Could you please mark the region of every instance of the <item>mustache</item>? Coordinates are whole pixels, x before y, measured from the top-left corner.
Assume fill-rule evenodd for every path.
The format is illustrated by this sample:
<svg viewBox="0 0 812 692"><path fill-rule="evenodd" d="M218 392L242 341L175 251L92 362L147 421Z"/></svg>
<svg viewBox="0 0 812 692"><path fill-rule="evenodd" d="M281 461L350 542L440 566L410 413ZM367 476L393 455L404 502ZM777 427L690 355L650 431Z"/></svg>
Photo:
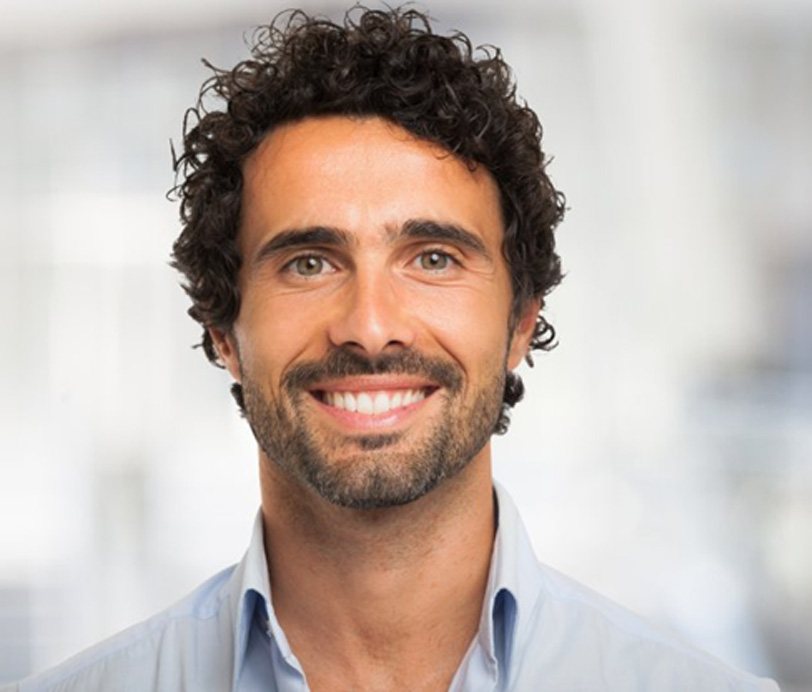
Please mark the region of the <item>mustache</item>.
<svg viewBox="0 0 812 692"><path fill-rule="evenodd" d="M289 391L307 389L323 380L352 376L387 374L415 375L426 378L452 391L457 391L462 388L463 378L460 367L452 362L427 356L411 349L407 349L374 357L368 357L347 348L338 348L331 351L323 360L302 362L295 365L283 376L282 384Z"/></svg>

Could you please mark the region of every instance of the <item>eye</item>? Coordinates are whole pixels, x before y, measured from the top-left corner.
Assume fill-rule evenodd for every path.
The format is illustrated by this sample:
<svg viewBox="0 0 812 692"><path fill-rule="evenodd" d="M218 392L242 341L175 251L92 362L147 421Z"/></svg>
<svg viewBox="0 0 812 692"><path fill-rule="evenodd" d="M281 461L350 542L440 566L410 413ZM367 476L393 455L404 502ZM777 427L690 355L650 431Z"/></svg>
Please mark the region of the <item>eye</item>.
<svg viewBox="0 0 812 692"><path fill-rule="evenodd" d="M420 254L418 259L420 267L428 271L441 271L446 269L454 263L454 259L447 253L437 250L430 250Z"/></svg>
<svg viewBox="0 0 812 692"><path fill-rule="evenodd" d="M285 267L286 270L299 276L310 277L326 273L333 269L332 265L324 258L318 255L302 255L291 260Z"/></svg>

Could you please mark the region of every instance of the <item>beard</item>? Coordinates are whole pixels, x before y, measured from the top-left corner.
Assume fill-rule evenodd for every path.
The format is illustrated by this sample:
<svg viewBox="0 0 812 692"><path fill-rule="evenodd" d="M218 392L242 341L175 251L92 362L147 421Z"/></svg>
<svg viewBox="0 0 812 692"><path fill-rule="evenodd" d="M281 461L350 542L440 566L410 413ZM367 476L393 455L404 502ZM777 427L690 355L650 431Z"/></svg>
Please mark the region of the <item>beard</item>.
<svg viewBox="0 0 812 692"><path fill-rule="evenodd" d="M486 444L493 432L501 411L506 375L505 363L493 371L478 388L465 397L463 371L456 363L424 356L410 349L372 359L342 348L332 351L324 360L299 363L284 374L278 397L266 396L250 372L242 371L244 412L258 444L267 457L285 472L332 504L352 509L375 509L403 505L418 499L461 471ZM443 397L441 410L432 422L414 429L388 434L346 435L309 424L308 419L309 388L326 379L385 373L423 376L442 388L430 395Z"/></svg>

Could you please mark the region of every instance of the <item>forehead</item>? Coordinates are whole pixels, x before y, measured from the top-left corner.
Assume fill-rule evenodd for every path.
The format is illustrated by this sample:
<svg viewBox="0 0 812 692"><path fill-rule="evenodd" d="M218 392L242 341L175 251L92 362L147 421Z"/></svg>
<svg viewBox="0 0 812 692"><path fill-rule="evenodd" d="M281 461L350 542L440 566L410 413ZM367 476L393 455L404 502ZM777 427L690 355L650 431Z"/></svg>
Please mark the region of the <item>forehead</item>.
<svg viewBox="0 0 812 692"><path fill-rule="evenodd" d="M321 226L340 228L362 240L384 237L385 232L416 218L456 224L480 236L487 245L497 247L502 239L502 220L498 188L491 174L481 165L472 171L465 163L436 145L420 139L398 126L379 118L324 117L308 119L276 128L257 147L244 166L243 206L239 242L244 254L273 234L294 228Z"/></svg>

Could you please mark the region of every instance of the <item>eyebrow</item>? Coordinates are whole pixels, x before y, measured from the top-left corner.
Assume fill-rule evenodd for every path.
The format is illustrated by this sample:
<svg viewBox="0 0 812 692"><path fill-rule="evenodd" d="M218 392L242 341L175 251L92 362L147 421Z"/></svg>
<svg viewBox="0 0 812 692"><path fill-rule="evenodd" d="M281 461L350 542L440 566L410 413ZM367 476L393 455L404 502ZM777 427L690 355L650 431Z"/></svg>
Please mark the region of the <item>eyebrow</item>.
<svg viewBox="0 0 812 692"><path fill-rule="evenodd" d="M279 232L260 247L253 260L253 264L257 265L286 250L318 246L325 247L350 247L354 242L352 235L343 229L324 226L314 226L298 229L290 229ZM491 256L481 238L474 233L456 224L423 219L410 219L400 227L389 231L387 235L390 242L394 242L402 238L448 242L462 246L490 260Z"/></svg>
<svg viewBox="0 0 812 692"><path fill-rule="evenodd" d="M462 246L492 261L491 256L481 238L473 232L455 224L421 219L408 220L398 231L392 234L396 237L442 241Z"/></svg>
<svg viewBox="0 0 812 692"><path fill-rule="evenodd" d="M294 248L319 246L326 247L348 247L352 242L350 234L343 230L337 228L321 226L315 226L299 229L285 230L275 235L260 247L253 260L253 264L259 264L282 251Z"/></svg>

